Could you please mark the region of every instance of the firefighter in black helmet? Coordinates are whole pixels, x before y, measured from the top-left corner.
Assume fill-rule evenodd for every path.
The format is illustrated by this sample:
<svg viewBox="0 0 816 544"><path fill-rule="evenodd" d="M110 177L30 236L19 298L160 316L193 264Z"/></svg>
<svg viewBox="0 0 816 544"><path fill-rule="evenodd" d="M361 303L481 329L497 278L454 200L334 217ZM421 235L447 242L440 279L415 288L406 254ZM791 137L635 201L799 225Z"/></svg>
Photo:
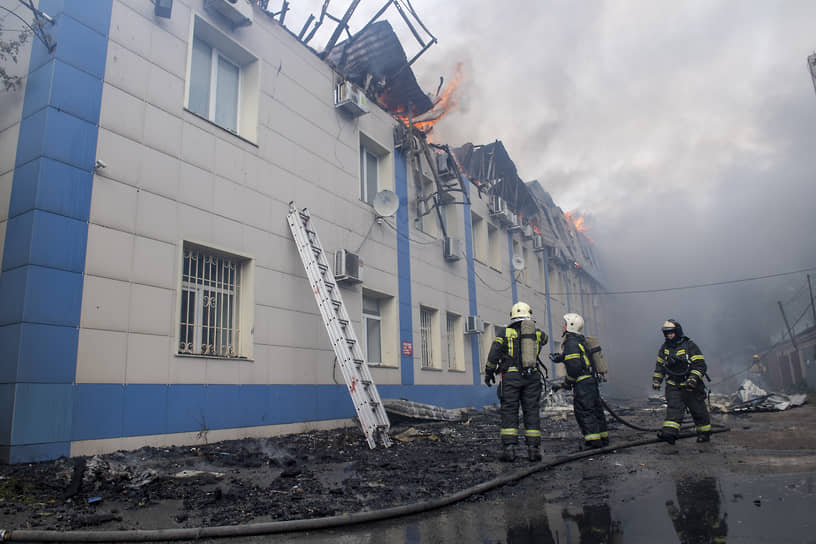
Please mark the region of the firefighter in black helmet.
<svg viewBox="0 0 816 544"><path fill-rule="evenodd" d="M709 442L711 433L710 416L705 403L706 395L703 379L707 369L704 357L697 345L684 334L681 324L672 318L663 323L662 330L665 340L658 353L652 380L653 389L659 390L663 379L667 379L665 393L667 405L666 417L662 427L657 436L670 444L674 444L682 423L685 409L688 408L696 425L697 442Z"/></svg>
<svg viewBox="0 0 816 544"><path fill-rule="evenodd" d="M499 328L490 349L485 367L485 384L489 386L496 381L495 375L500 372L501 378L497 391L501 404L501 425L500 432L503 449L500 459L508 463L515 459L515 447L518 441L519 429L519 404L524 412L525 439L528 449L528 459L533 462L541 461L540 444L541 440L539 407L542 388L541 376L537 364L539 351L548 341L547 334L535 327L530 306L523 302L518 302L511 308L511 322L507 328Z"/></svg>
<svg viewBox="0 0 816 544"><path fill-rule="evenodd" d="M562 324L563 346L562 353L549 355L552 361L558 363L564 363L566 370L566 377L564 383L553 386L553 391L563 388L573 389L573 398L574 414L583 435L585 449L605 447L609 444L607 425L598 385L589 357L590 353L583 334L584 320L579 314L569 313L564 315Z"/></svg>

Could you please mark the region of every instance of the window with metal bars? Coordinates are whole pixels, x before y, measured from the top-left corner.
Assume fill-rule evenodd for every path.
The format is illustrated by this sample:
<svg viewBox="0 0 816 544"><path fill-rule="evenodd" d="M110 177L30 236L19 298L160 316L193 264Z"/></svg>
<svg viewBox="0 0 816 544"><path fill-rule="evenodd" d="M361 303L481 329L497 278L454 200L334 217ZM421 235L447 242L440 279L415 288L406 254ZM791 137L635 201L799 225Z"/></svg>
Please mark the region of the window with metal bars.
<svg viewBox="0 0 816 544"><path fill-rule="evenodd" d="M185 244L183 252L179 340L179 354L228 358L239 358L243 356L239 348L240 328L239 309L241 290L242 259L210 251L196 246Z"/></svg>
<svg viewBox="0 0 816 544"><path fill-rule="evenodd" d="M457 334L459 327L459 316L454 314L448 313L446 317L446 328L448 364L448 369L458 370L460 366L458 362L457 351L457 342L459 338L459 334Z"/></svg>
<svg viewBox="0 0 816 544"><path fill-rule="evenodd" d="M424 307L420 309L420 332L421 368L434 368L433 353L433 345L432 341L433 335L433 316L434 310Z"/></svg>

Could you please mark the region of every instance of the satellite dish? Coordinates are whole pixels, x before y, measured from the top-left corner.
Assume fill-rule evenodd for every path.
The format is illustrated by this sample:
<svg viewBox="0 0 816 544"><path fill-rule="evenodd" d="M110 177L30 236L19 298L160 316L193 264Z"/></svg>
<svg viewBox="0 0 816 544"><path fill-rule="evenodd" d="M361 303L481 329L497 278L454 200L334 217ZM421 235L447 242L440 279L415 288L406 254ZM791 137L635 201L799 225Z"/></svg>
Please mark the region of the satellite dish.
<svg viewBox="0 0 816 544"><path fill-rule="evenodd" d="M525 266L525 262L523 257L517 255L512 258L512 265L515 271L516 270L523 270Z"/></svg>
<svg viewBox="0 0 816 544"><path fill-rule="evenodd" d="M375 196L372 203L376 214L380 217L390 217L396 212L399 206L399 200L397 195L392 191L386 189L378 192Z"/></svg>

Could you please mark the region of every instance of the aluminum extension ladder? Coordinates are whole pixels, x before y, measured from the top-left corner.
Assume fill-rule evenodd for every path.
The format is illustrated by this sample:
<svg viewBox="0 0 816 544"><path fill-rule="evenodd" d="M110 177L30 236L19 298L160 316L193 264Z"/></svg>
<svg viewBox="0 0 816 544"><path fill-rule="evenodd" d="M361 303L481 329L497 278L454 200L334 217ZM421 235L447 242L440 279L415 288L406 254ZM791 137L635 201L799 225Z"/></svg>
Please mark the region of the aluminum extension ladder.
<svg viewBox="0 0 816 544"><path fill-rule="evenodd" d="M307 209L297 210L293 202L290 202L287 219L300 255L317 303L358 416L362 429L370 448L374 449L379 441L385 447L390 447L391 441L388 433L390 424L349 318L338 287L318 237L311 225L311 218Z"/></svg>

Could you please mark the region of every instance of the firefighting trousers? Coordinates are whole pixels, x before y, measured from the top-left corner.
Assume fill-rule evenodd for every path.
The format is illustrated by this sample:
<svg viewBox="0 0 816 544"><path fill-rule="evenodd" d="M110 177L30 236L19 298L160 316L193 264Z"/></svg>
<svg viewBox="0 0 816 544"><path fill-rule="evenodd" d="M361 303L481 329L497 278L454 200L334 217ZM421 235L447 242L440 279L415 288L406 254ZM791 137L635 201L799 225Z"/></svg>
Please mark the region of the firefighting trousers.
<svg viewBox="0 0 816 544"><path fill-rule="evenodd" d="M578 382L574 385L573 398L574 414L583 435L585 442L594 443L598 441L608 442L607 424L596 380L591 377Z"/></svg>
<svg viewBox="0 0 816 544"><path fill-rule="evenodd" d="M514 366L503 373L498 393L501 405L501 427L500 432L503 445L517 444L519 433L519 407L521 406L523 412L526 444L530 447L539 447L541 439L539 406L542 387L539 371L525 373L515 370Z"/></svg>
<svg viewBox="0 0 816 544"><path fill-rule="evenodd" d="M706 395L701 385L698 389L691 390L667 383L666 388L666 397L667 407L666 416L661 433L670 436L678 436L686 407L691 414L698 434L708 433L711 429L709 412L705 403Z"/></svg>

